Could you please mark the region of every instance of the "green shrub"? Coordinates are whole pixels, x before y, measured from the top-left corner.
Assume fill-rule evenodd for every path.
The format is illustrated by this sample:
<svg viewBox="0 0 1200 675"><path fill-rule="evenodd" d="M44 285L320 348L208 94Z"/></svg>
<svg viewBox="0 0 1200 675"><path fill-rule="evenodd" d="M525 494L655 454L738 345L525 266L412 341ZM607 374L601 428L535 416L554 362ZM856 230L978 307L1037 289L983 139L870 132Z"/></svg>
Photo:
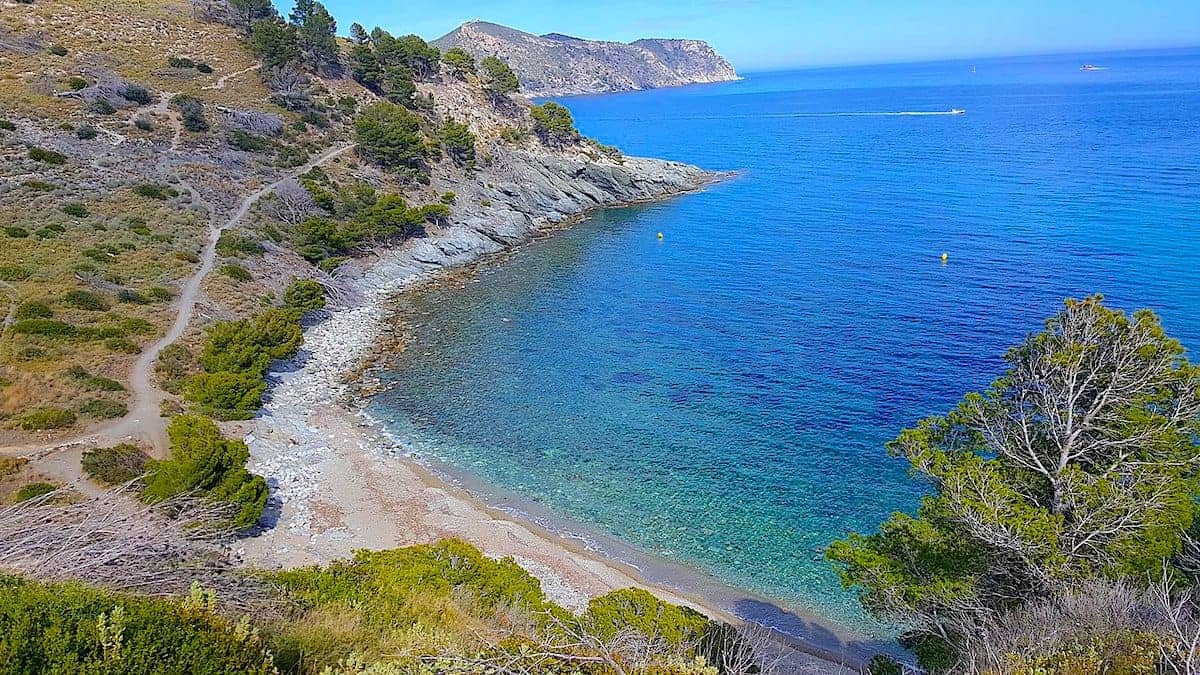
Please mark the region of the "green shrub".
<svg viewBox="0 0 1200 675"><path fill-rule="evenodd" d="M136 343L128 339L121 337L114 337L103 340L105 347L115 352L130 354L137 354L141 352L141 347Z"/></svg>
<svg viewBox="0 0 1200 675"><path fill-rule="evenodd" d="M589 600L588 608L581 620L593 634L606 639L614 637L620 631L631 628L645 635L659 637L672 646L696 642L706 634L711 622L701 614L691 609L665 603L644 589L626 588Z"/></svg>
<svg viewBox="0 0 1200 675"><path fill-rule="evenodd" d="M494 56L487 56L481 62L482 71L481 76L483 80L485 90L494 95L502 96L513 93L519 90L520 84L516 75L505 62Z"/></svg>
<svg viewBox="0 0 1200 675"><path fill-rule="evenodd" d="M209 74L213 73L213 68L206 63L200 62L195 64L195 69L199 72L205 74Z"/></svg>
<svg viewBox="0 0 1200 675"><path fill-rule="evenodd" d="M27 180L22 183L23 186L30 189L41 192L48 192L55 189L55 185L45 181L30 179L32 180Z"/></svg>
<svg viewBox="0 0 1200 675"><path fill-rule="evenodd" d="M26 268L16 265L0 265L0 281L5 281L9 282L26 280L32 275L31 271Z"/></svg>
<svg viewBox="0 0 1200 675"><path fill-rule="evenodd" d="M229 145L237 149L248 152L262 152L266 150L270 147L270 143L267 139L253 135L241 130L231 130L228 140Z"/></svg>
<svg viewBox="0 0 1200 675"><path fill-rule="evenodd" d="M89 110L94 113L104 115L110 115L116 113L116 109L107 99L97 99L88 106Z"/></svg>
<svg viewBox="0 0 1200 675"><path fill-rule="evenodd" d="M219 267L219 272L223 275L240 283L251 281L254 277L245 267L233 263L229 263Z"/></svg>
<svg viewBox="0 0 1200 675"><path fill-rule="evenodd" d="M20 304L15 311L13 316L15 320L40 319L50 318L54 315L52 310L46 303L35 301L25 301Z"/></svg>
<svg viewBox="0 0 1200 675"><path fill-rule="evenodd" d="M77 333L76 327L68 323L51 319L27 319L14 322L11 327L12 331L19 334L36 335L47 337L74 337Z"/></svg>
<svg viewBox="0 0 1200 675"><path fill-rule="evenodd" d="M180 111L183 127L189 131L200 132L208 129L209 125L205 116L203 103L197 97L181 94L174 97L171 102Z"/></svg>
<svg viewBox="0 0 1200 675"><path fill-rule="evenodd" d="M531 106L530 113L534 123L534 131L548 145L559 146L578 139L579 135L574 125L573 119L568 109L560 104L550 101L539 105Z"/></svg>
<svg viewBox="0 0 1200 675"><path fill-rule="evenodd" d="M83 387L91 390L116 392L125 391L125 387L118 381L108 378L96 376L88 376L83 378L81 383Z"/></svg>
<svg viewBox="0 0 1200 675"><path fill-rule="evenodd" d="M233 256L248 255L255 256L262 255L265 250L260 243L242 234L226 229L221 235L216 246L216 251L222 256Z"/></svg>
<svg viewBox="0 0 1200 675"><path fill-rule="evenodd" d="M83 453L81 464L83 471L91 478L99 482L110 485L124 484L141 476L146 472L146 467L149 457L133 444L120 444L114 447L96 448Z"/></svg>
<svg viewBox="0 0 1200 675"><path fill-rule="evenodd" d="M126 404L122 402L109 399L90 399L77 407L77 412L88 417L99 419L113 419L122 417L127 414L128 408Z"/></svg>
<svg viewBox="0 0 1200 675"><path fill-rule="evenodd" d="M151 298L152 300L160 302L168 302L174 299L175 294L171 289L160 286L155 286L147 289L147 296Z"/></svg>
<svg viewBox="0 0 1200 675"><path fill-rule="evenodd" d="M168 58L168 64L170 67L188 69L195 67L195 62L189 58L172 56Z"/></svg>
<svg viewBox="0 0 1200 675"><path fill-rule="evenodd" d="M68 292L63 296L63 300L66 304L79 309L93 311L107 311L110 307L109 303L100 294L90 291L81 289L77 289Z"/></svg>
<svg viewBox="0 0 1200 675"><path fill-rule="evenodd" d="M24 228L13 226L8 226L3 229L7 236L14 238L26 238L29 236L29 232ZM9 268L14 266L5 266Z"/></svg>
<svg viewBox="0 0 1200 675"><path fill-rule="evenodd" d="M68 52L67 47L57 44L56 44L49 47L50 53L57 56L65 56Z"/></svg>
<svg viewBox="0 0 1200 675"><path fill-rule="evenodd" d="M140 196L158 200L164 200L178 196L179 192L168 186L150 183L144 183L135 186L132 191Z"/></svg>
<svg viewBox="0 0 1200 675"><path fill-rule="evenodd" d="M120 289L117 294L118 301L125 303L142 305L149 304L150 299L138 292L132 289Z"/></svg>
<svg viewBox="0 0 1200 675"><path fill-rule="evenodd" d="M389 102L378 102L366 107L355 120L355 132L359 152L369 159L386 167L418 167L425 156L425 146L420 135L420 119L407 109Z"/></svg>
<svg viewBox="0 0 1200 675"><path fill-rule="evenodd" d="M25 414L18 418L18 424L21 429L29 431L55 430L69 427L75 423L76 417L73 411L50 407L39 407Z"/></svg>
<svg viewBox="0 0 1200 675"><path fill-rule="evenodd" d="M90 125L83 125L76 129L75 133L77 137L82 140L90 140L96 138L99 132L96 128Z"/></svg>
<svg viewBox="0 0 1200 675"><path fill-rule="evenodd" d="M311 280L294 280L285 291L284 302L286 307L296 310L302 314L324 308L326 304L324 287L318 282Z"/></svg>
<svg viewBox="0 0 1200 675"><path fill-rule="evenodd" d="M208 611L183 609L169 601L108 592L74 583L44 584L11 576L0 576L0 671L6 675L22 673L84 673L98 675L166 675L173 672L194 675L266 675L274 671L258 639L227 624Z"/></svg>
<svg viewBox="0 0 1200 675"><path fill-rule="evenodd" d="M78 76L68 77L67 84L68 89L75 91L82 90L88 86L87 80Z"/></svg>
<svg viewBox="0 0 1200 675"><path fill-rule="evenodd" d="M261 377L254 373L219 371L212 373L200 373L190 376L184 386L184 399L194 404L201 411L223 421L251 419L261 404L261 398L267 387Z"/></svg>
<svg viewBox="0 0 1200 675"><path fill-rule="evenodd" d="M456 77L463 78L466 73L476 73L476 64L472 55L460 48L455 47L448 50L441 55L441 60L449 66Z"/></svg>
<svg viewBox="0 0 1200 675"><path fill-rule="evenodd" d="M122 96L127 100L142 105L150 103L153 99L151 92L145 87L139 84L129 83L122 92Z"/></svg>
<svg viewBox="0 0 1200 675"><path fill-rule="evenodd" d="M0 119L0 129L8 131L15 131L16 127L14 123L6 119Z"/></svg>
<svg viewBox="0 0 1200 675"><path fill-rule="evenodd" d="M442 127L440 135L441 142L447 153L455 163L472 168L475 162L475 149L476 137L470 131L468 125L449 119Z"/></svg>
<svg viewBox="0 0 1200 675"><path fill-rule="evenodd" d="M30 148L28 152L29 158L41 162L54 165L62 165L66 163L67 157L60 153L35 146Z"/></svg>
<svg viewBox="0 0 1200 675"><path fill-rule="evenodd" d="M242 441L224 438L216 424L211 419L194 415L179 415L170 422L168 432L172 453L170 460L151 463L143 497L153 503L186 492L197 492L214 501L230 503L237 510L231 521L239 528L248 528L254 525L260 518L268 496L268 489L264 479L247 471L244 466L249 457L248 449Z"/></svg>
<svg viewBox="0 0 1200 675"><path fill-rule="evenodd" d="M32 482L24 485L17 490L12 501L18 503L33 499L54 492L58 489L56 485L44 482Z"/></svg>

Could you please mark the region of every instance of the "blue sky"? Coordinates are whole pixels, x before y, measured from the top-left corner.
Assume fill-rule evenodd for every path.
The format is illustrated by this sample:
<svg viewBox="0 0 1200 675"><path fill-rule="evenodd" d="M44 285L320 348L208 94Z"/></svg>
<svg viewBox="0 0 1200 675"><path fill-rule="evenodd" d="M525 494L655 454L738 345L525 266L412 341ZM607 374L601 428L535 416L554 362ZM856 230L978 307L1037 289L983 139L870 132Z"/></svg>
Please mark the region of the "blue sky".
<svg viewBox="0 0 1200 675"><path fill-rule="evenodd" d="M1017 0L978 2L971 0L911 0L902 3L879 0L428 0L327 0L326 5L337 18L343 34L354 20L370 28L378 24L394 33L416 33L432 40L471 18L488 20L535 33L560 32L590 38L627 41L643 37L691 37L705 39L743 71L823 65L877 63L998 55L1064 52L1096 52L1127 49L1200 45L1200 0ZM276 0L283 7L290 7L290 0Z"/></svg>

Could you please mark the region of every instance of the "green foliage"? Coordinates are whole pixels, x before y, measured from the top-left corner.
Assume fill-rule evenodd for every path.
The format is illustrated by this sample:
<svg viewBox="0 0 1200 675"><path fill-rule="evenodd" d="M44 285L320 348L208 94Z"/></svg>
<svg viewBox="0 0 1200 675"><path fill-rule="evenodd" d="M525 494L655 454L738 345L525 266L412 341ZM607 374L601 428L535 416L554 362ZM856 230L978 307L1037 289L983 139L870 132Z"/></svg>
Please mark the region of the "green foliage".
<svg viewBox="0 0 1200 675"><path fill-rule="evenodd" d="M0 130L15 131L16 127L14 123L9 120L5 119L0 119Z"/></svg>
<svg viewBox="0 0 1200 675"><path fill-rule="evenodd" d="M205 115L203 103L196 97L185 94L178 94L170 102L180 111L182 124L187 131L200 132L209 130L209 124Z"/></svg>
<svg viewBox="0 0 1200 675"><path fill-rule="evenodd" d="M29 159L53 165L62 165L66 163L67 157L60 153L35 146L30 148L28 152Z"/></svg>
<svg viewBox="0 0 1200 675"><path fill-rule="evenodd" d="M450 67L453 74L460 79L464 78L467 73L475 74L476 70L476 64L473 56L461 48L455 47L448 50L441 56L442 62L446 64Z"/></svg>
<svg viewBox="0 0 1200 675"><path fill-rule="evenodd" d="M173 68L190 69L194 68L196 64L192 59L185 57L170 56L168 59L168 65Z"/></svg>
<svg viewBox="0 0 1200 675"><path fill-rule="evenodd" d="M81 289L77 289L67 292L63 297L63 302L75 308L92 311L107 311L110 307L109 303L100 294L90 291Z"/></svg>
<svg viewBox="0 0 1200 675"><path fill-rule="evenodd" d="M927 418L887 445L891 455L908 459L914 474L925 477L933 488L914 516L897 512L872 535L853 534L829 547L828 557L840 563L843 584L856 588L865 607L878 616L913 626L909 641L924 665L949 668L978 628L968 617L995 616L1050 595L1055 588L1091 579L1128 579L1138 584L1170 572L1185 533L1197 522L1195 497L1199 490L1200 369L1185 360L1182 346L1164 333L1157 316L1145 309L1130 315L1105 307L1097 295L1082 301L1068 300L1064 309L1005 356L1010 369L983 393L971 393L949 414Z"/></svg>
<svg viewBox="0 0 1200 675"><path fill-rule="evenodd" d="M88 110L91 112L102 115L110 115L116 113L116 108L106 99L100 98L95 100L88 106Z"/></svg>
<svg viewBox="0 0 1200 675"><path fill-rule="evenodd" d="M16 265L0 265L0 281L12 282L25 280L32 276L32 272L26 268Z"/></svg>
<svg viewBox="0 0 1200 675"><path fill-rule="evenodd" d="M271 145L269 141L262 137L253 135L241 130L235 130L231 131L228 140L229 144L233 147L240 150L250 152L263 152L269 149Z"/></svg>
<svg viewBox="0 0 1200 675"><path fill-rule="evenodd" d="M99 133L97 129L90 125L83 125L76 129L75 133L77 137L82 140L90 140L96 138Z"/></svg>
<svg viewBox="0 0 1200 675"><path fill-rule="evenodd" d="M250 455L243 441L223 438L216 424L209 418L192 415L179 415L172 419L168 431L172 452L170 460L149 463L149 473L143 495L146 500L153 503L187 492L196 492L214 501L230 503L235 511L231 521L237 528L249 528L258 522L266 503L268 490L264 479L247 471L244 466Z"/></svg>
<svg viewBox="0 0 1200 675"><path fill-rule="evenodd" d="M164 200L178 196L179 192L169 186L153 183L144 183L134 186L133 191L137 195L148 198L158 200Z"/></svg>
<svg viewBox="0 0 1200 675"><path fill-rule="evenodd" d="M151 93L145 86L133 83L129 83L122 92L122 96L129 101L142 105L150 103L154 100Z"/></svg>
<svg viewBox="0 0 1200 675"><path fill-rule="evenodd" d="M148 118L144 116L138 116L134 121L134 125L138 130L149 132L153 130L154 128L153 122Z"/></svg>
<svg viewBox="0 0 1200 675"><path fill-rule="evenodd" d="M285 291L284 303L287 308L295 310L303 314L312 311L323 309L326 305L324 287L318 282L311 280L294 280Z"/></svg>
<svg viewBox="0 0 1200 675"><path fill-rule="evenodd" d="M76 327L71 324L51 319L28 319L14 322L10 328L16 334L37 335L47 337L74 337L77 333Z"/></svg>
<svg viewBox="0 0 1200 675"><path fill-rule="evenodd" d="M208 332L200 362L204 369L211 373L224 371L252 373L259 376L265 375L272 360L286 359L294 356L301 343L303 334L294 313L283 309L271 309L252 319L217 322Z"/></svg>
<svg viewBox="0 0 1200 675"><path fill-rule="evenodd" d="M708 619L694 610L665 603L646 590L634 588L626 588L592 599L581 621L590 629L590 633L609 640L622 630L631 628L645 635L659 637L671 645L677 645L697 642L708 632L710 623Z"/></svg>
<svg viewBox="0 0 1200 675"><path fill-rule="evenodd" d="M77 407L78 413L90 417L98 419L113 419L122 417L127 414L128 410L127 406L122 402L109 399L101 399L97 398L86 401Z"/></svg>
<svg viewBox="0 0 1200 675"><path fill-rule="evenodd" d="M0 675L22 675L26 673L85 673L91 675L167 675L174 672L195 675L267 675L273 672L269 658L257 640L248 637L209 612L184 611L172 602L107 592L77 584L43 584L10 576L0 576Z"/></svg>
<svg viewBox="0 0 1200 675"><path fill-rule="evenodd" d="M73 76L67 79L67 86L69 90L78 91L83 89L88 86L87 80L81 77Z"/></svg>
<svg viewBox="0 0 1200 675"><path fill-rule="evenodd" d="M307 613L300 621L283 627L276 648L285 671L302 659L312 673L355 652L379 656L402 634L418 630L431 634L450 634L465 630L481 616L514 610L532 615L550 611L563 612L546 600L537 581L511 559L491 560L465 542L449 538L436 544L381 551L358 551L350 561L337 561L326 567L299 568L275 573L270 577L303 603ZM333 632L322 628L324 617L339 616L355 630Z"/></svg>
<svg viewBox="0 0 1200 675"><path fill-rule="evenodd" d="M228 4L232 14L242 23L247 33L251 33L254 21L277 18L277 13L270 0L228 0Z"/></svg>
<svg viewBox="0 0 1200 675"><path fill-rule="evenodd" d="M195 371L198 366L192 353L184 346L177 344L171 344L161 350L155 365L155 372L158 374L163 387L166 391L176 394L181 394L186 384L185 379Z"/></svg>
<svg viewBox="0 0 1200 675"><path fill-rule="evenodd" d="M228 263L219 268L220 273L240 283L252 281L253 276L245 267L232 263Z"/></svg>
<svg viewBox="0 0 1200 675"><path fill-rule="evenodd" d="M22 185L27 188L40 192L48 192L54 190L56 186L54 184L44 181L31 179L23 182Z"/></svg>
<svg viewBox="0 0 1200 675"><path fill-rule="evenodd" d="M485 90L494 95L502 96L517 92L520 87L518 78L508 65L496 56L488 56L483 59L480 64L482 71L481 75Z"/></svg>
<svg viewBox="0 0 1200 675"><path fill-rule="evenodd" d="M13 226L7 226L3 228L5 233L8 237L15 238L26 238L29 236L29 232L24 228ZM8 265L3 266L9 269L20 269L18 266ZM11 281L15 279L6 279L5 280Z"/></svg>
<svg viewBox="0 0 1200 675"><path fill-rule="evenodd" d="M195 63L195 69L199 72L205 74L209 74L213 73L213 68L206 63L202 62Z"/></svg>
<svg viewBox="0 0 1200 675"><path fill-rule="evenodd" d="M369 159L387 168L406 167L417 168L424 158L425 149L420 133L420 120L416 115L402 107L388 102L378 102L366 107L355 120L355 130L359 153Z"/></svg>
<svg viewBox="0 0 1200 675"><path fill-rule="evenodd" d="M169 288L158 286L147 288L147 296L155 301L164 302L168 302L174 299L175 293Z"/></svg>
<svg viewBox="0 0 1200 675"><path fill-rule="evenodd" d="M285 23L277 19L255 21L250 38L251 49L263 62L264 66L269 68L282 67L301 58L301 49L296 27Z"/></svg>
<svg viewBox="0 0 1200 675"><path fill-rule="evenodd" d="M13 315L15 320L36 319L50 318L54 315L52 310L46 303L31 300L23 302L18 306Z"/></svg>
<svg viewBox="0 0 1200 675"><path fill-rule="evenodd" d="M573 119L568 109L560 104L551 101L538 105L532 106L530 111L533 122L534 131L547 145L560 146L578 139L579 134L574 125Z"/></svg>
<svg viewBox="0 0 1200 675"><path fill-rule="evenodd" d="M54 492L58 489L55 485L44 482L32 482L24 485L17 490L13 498L14 503L18 503L33 499Z"/></svg>
<svg viewBox="0 0 1200 675"><path fill-rule="evenodd" d="M221 420L232 420L251 419L261 404L261 398L266 388L262 377L250 372L239 372L219 371L211 373L198 373L188 378L184 385L184 396L186 400L196 405L199 410Z"/></svg>
<svg viewBox="0 0 1200 675"><path fill-rule="evenodd" d="M467 125L452 119L446 121L440 131L440 140L448 155L459 165L473 167L475 162L475 148L476 138Z"/></svg>
<svg viewBox="0 0 1200 675"><path fill-rule="evenodd" d="M262 255L265 250L259 242L234 230L225 230L221 235L216 246L216 251L223 256L239 256L243 255L256 256Z"/></svg>
<svg viewBox="0 0 1200 675"><path fill-rule="evenodd" d="M297 0L289 17L291 24L296 27L298 41L306 63L314 67L336 67L338 63L339 51L336 39L336 21L321 3L314 0Z"/></svg>
<svg viewBox="0 0 1200 675"><path fill-rule="evenodd" d="M91 478L99 482L110 485L124 484L145 474L149 457L133 444L120 444L112 447L95 448L84 452L81 461L82 470Z"/></svg>
<svg viewBox="0 0 1200 675"><path fill-rule="evenodd" d="M893 658L882 654L878 654L873 656L868 665L868 671L869 675L904 675L904 670L901 664Z"/></svg>
<svg viewBox="0 0 1200 675"><path fill-rule="evenodd" d="M39 407L26 413L18 418L18 425L22 430L31 431L56 430L72 426L76 420L75 414L69 410L50 407Z"/></svg>

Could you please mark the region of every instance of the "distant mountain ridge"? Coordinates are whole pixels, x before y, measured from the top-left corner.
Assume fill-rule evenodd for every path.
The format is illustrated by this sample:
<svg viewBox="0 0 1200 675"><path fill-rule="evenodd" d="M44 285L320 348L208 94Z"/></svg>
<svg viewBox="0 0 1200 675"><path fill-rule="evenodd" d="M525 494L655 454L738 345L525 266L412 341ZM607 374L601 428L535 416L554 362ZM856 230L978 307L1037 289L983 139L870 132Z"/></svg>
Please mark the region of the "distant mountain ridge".
<svg viewBox="0 0 1200 675"><path fill-rule="evenodd" d="M736 80L738 76L733 67L704 41L687 39L643 39L630 43L590 40L558 33L538 36L498 24L476 21L467 23L431 43L440 49L461 48L479 59L492 54L507 62L520 79L523 93L530 96L540 96L614 92Z"/></svg>

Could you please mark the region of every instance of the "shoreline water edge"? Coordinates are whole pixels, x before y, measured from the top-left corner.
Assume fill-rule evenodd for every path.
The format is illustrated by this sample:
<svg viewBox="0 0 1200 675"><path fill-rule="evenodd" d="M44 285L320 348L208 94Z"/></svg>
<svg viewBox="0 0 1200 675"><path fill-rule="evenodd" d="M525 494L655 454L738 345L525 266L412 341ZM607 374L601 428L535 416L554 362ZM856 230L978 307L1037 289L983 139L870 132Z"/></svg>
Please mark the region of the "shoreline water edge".
<svg viewBox="0 0 1200 675"><path fill-rule="evenodd" d="M272 568L319 564L349 556L358 549L385 549L458 537L496 558L510 556L541 581L547 597L576 612L591 598L629 585L644 588L668 602L685 605L722 620L750 619L771 627L780 643L788 645L787 672L858 673L872 654L890 647L865 635L722 584L702 572L656 557L586 528L433 461L389 435L383 425L363 411L362 373L380 344L397 340L388 333L391 299L419 285L445 283L479 264L487 264L529 242L576 224L593 211L659 201L698 191L731 175L697 170L683 183L646 197L613 201L538 219L523 237L492 250L461 251L449 261L430 262L429 247L448 247L436 236L381 253L380 258L361 264L352 277L354 303L325 312L306 326L304 346L295 360L275 364L268 400L258 418L239 426L251 451L250 469L266 477L272 491L261 533L242 542L241 556L251 565Z"/></svg>

